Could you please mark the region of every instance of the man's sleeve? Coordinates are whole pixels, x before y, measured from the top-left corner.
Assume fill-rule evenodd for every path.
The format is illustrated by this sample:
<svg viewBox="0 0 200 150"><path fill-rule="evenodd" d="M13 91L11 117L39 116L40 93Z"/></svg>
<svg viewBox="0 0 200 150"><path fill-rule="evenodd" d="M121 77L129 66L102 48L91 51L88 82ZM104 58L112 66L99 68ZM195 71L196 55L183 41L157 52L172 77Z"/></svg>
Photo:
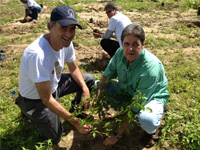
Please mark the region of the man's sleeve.
<svg viewBox="0 0 200 150"><path fill-rule="evenodd" d="M75 61L76 59L74 48L72 41L69 47L64 49L65 61L65 62L69 62L70 63Z"/></svg>
<svg viewBox="0 0 200 150"><path fill-rule="evenodd" d="M102 36L103 39L110 39L110 38L113 34L115 32L108 29L106 31Z"/></svg>
<svg viewBox="0 0 200 150"><path fill-rule="evenodd" d="M33 1L31 0L27 0L27 3L28 7L32 7L33 5Z"/></svg>
<svg viewBox="0 0 200 150"><path fill-rule="evenodd" d="M108 28L108 30L115 32L116 28L116 24L117 24L116 20L112 17L110 20Z"/></svg>
<svg viewBox="0 0 200 150"><path fill-rule="evenodd" d="M117 77L117 54L115 54L111 59L107 67L106 68L104 73L102 74L109 79L113 79Z"/></svg>

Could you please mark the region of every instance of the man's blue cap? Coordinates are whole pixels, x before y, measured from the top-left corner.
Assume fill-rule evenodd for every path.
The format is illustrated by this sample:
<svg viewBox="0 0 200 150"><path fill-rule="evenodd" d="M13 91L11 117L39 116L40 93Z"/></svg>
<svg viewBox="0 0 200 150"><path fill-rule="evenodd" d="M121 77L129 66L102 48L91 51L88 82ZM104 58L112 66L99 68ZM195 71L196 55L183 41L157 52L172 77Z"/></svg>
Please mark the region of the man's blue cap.
<svg viewBox="0 0 200 150"><path fill-rule="evenodd" d="M70 7L65 5L61 5L63 6L59 6L55 8L54 8L51 14L51 18L50 21L56 21L62 26L68 26L73 24L77 25L81 30L83 28L78 24L77 20L77 16L76 13L73 8Z"/></svg>

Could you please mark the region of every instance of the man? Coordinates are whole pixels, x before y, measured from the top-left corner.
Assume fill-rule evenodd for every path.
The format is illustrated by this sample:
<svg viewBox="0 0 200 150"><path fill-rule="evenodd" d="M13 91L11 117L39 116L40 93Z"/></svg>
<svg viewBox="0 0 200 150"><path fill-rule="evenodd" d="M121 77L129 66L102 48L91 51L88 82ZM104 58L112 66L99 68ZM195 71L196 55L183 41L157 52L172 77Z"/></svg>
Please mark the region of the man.
<svg viewBox="0 0 200 150"><path fill-rule="evenodd" d="M110 2L108 2L106 6L104 8L109 19L110 19L108 28L104 34L93 32L94 37L97 38L104 38L101 40L101 44L102 48L110 55L111 58L115 53L116 51L121 45L121 34L125 27L130 24L132 23L130 19L125 15L119 12L117 7L114 3ZM109 39L112 37L118 39L116 40L118 41Z"/></svg>
<svg viewBox="0 0 200 150"><path fill-rule="evenodd" d="M137 90L148 99L140 99L139 102L141 104L145 102L145 108L150 108L151 112L147 109L143 111L136 107L132 108L132 110L136 117L137 124L145 130L145 135L140 141L144 146L149 147L153 146L155 143L152 138L153 135L160 124L160 121L163 114L164 108L169 98L169 94L167 89L168 83L163 66L159 59L154 55L148 51L144 48L145 42L145 34L143 29L140 25L136 24L129 24L124 30L121 37L122 45L117 51L110 61L101 79L99 86L99 91L106 88L112 93L110 99L112 99L116 93L120 95L125 95L131 100L137 94ZM118 140L118 139L126 129L128 126L128 120L123 119L122 126L115 129L113 133L104 141L104 145L114 145ZM118 77L118 81L116 87L111 83L106 85L104 81L113 79ZM118 95L116 101L123 101L126 99L120 99ZM126 118L127 114L123 117Z"/></svg>
<svg viewBox="0 0 200 150"><path fill-rule="evenodd" d="M5 51L1 50L1 46L0 49L0 61L4 60L8 57L5 55L1 55L1 53L5 53Z"/></svg>
<svg viewBox="0 0 200 150"><path fill-rule="evenodd" d="M60 105L58 98L71 93L77 92L76 98L72 101L72 111L74 106L84 100L85 102L84 109L89 108L89 102L85 101L90 97L90 93L89 89L91 89L95 80L93 76L89 74L82 74L77 65L75 58L75 54L72 40L75 35L76 25L81 29L83 28L77 23L77 17L75 12L70 6L62 5L52 10L50 22L48 25L50 32L41 36L28 46L24 52L21 60L19 80L19 96L16 100L16 104L18 105L22 112L35 126L40 133L45 137L51 139L54 144L57 144L60 140L63 132L63 128L61 124L60 117L61 117L68 121L75 126L78 131L83 134L91 132L92 126L85 125L81 127L78 118L74 117L70 112ZM67 64L71 74L61 74L65 61Z"/></svg>
<svg viewBox="0 0 200 150"><path fill-rule="evenodd" d="M25 22L32 21L34 18L34 20L38 20L38 15L41 11L41 9L42 9L40 5L39 5L33 0L19 0L23 3L25 10L25 16L23 20L22 19L22 23L27 23ZM30 18L32 19L28 20L28 16L32 17Z"/></svg>

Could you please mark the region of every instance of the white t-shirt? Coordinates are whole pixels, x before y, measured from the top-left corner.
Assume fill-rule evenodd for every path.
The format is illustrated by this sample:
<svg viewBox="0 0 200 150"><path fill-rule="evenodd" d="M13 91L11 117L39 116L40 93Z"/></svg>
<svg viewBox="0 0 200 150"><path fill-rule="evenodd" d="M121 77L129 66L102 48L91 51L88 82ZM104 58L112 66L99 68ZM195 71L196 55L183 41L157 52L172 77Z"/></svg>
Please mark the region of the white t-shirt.
<svg viewBox="0 0 200 150"><path fill-rule="evenodd" d="M24 52L22 57L20 66L19 83L19 91L22 96L31 99L40 99L40 97L35 84L40 82L49 81L51 82L52 93L55 92L58 86L58 82L59 82L61 77L61 73L63 70L65 62L69 62L70 63L76 60L75 55L73 44L72 41L69 47L62 48L61 50L57 51L53 50L48 41L42 35L26 48Z"/></svg>
<svg viewBox="0 0 200 150"><path fill-rule="evenodd" d="M121 36L122 32L126 26L132 23L130 19L125 15L121 13L118 10L115 15L112 17L111 18L109 23L108 30L114 31L118 42L119 42L120 46L122 46L121 41Z"/></svg>
<svg viewBox="0 0 200 150"><path fill-rule="evenodd" d="M39 5L33 0L27 0L27 3L23 3L25 9L28 9L28 7L32 7L32 8L36 6L39 7L41 6Z"/></svg>

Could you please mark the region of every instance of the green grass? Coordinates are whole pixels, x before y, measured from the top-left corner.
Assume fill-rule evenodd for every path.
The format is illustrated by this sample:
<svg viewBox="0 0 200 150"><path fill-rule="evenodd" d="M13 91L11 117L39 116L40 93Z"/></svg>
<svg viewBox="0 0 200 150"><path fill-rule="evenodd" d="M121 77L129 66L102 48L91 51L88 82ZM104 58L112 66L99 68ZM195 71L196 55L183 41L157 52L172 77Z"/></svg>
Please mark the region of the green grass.
<svg viewBox="0 0 200 150"><path fill-rule="evenodd" d="M7 3L1 3L0 9L1 11L0 24L4 25L5 24L11 21L13 21L13 20L21 17L24 16L24 7L21 3L20 1L10 1ZM13 8L17 8L18 9L13 9Z"/></svg>
<svg viewBox="0 0 200 150"><path fill-rule="evenodd" d="M195 150L200 149L200 74L200 56L193 51L187 55L184 51L184 48L192 47L200 50L199 27L192 27L180 22L167 28L165 23L161 22L159 26L163 29L159 31L153 30L146 35L146 48L156 54L160 60L164 63L165 69L169 84L169 90L171 97L167 106L168 110L165 114L165 119L162 125L162 133L157 149L188 149ZM19 68L20 64L21 54L13 54L14 58L9 61L0 61L0 131L1 135L0 144L0 149L5 150L38 149L36 150L49 149L53 148L50 141L41 142L42 140L35 129L26 119L22 118L19 110L14 101L17 95L12 96L11 91L18 91ZM174 6L167 10L163 10L159 7L160 3L148 0L144 0L144 2L137 2L133 0L121 0L117 1L114 1L124 12L129 11L138 11L142 14L148 14L152 16L158 16L162 14L173 14L173 10L177 10L178 15L180 16L182 12L187 12L189 8L196 8L200 3L199 1L188 1L175 2L172 0L165 1L168 6ZM29 44L39 36L46 28L46 24L47 20L43 20L31 29L29 35L21 35L9 38L0 34L0 45L5 46L11 44ZM0 24L5 25L17 18L24 16L24 12L22 4L18 1L12 0L8 3L4 3L0 8L1 11ZM91 41L81 35L84 31L77 31L77 36L74 41L76 43L80 43L88 47L98 45L98 41L95 40ZM92 2L98 2L95 0L72 0L63 2L68 3L78 12L78 16L81 16L81 12L87 10L82 6L75 7L74 5L80 2L85 3L89 5ZM85 72L94 74L95 78L98 79L102 76L102 71L94 70L90 68L95 68L95 64L87 63L80 66L84 73ZM70 95L61 99L60 100L62 105L68 109L71 101L74 95ZM146 27L152 27L152 20L140 20L141 24ZM47 0L40 0L39 2L51 7L58 5L58 3L53 4ZM85 30L88 25L83 21L79 21ZM159 33L164 36L158 36Z"/></svg>

